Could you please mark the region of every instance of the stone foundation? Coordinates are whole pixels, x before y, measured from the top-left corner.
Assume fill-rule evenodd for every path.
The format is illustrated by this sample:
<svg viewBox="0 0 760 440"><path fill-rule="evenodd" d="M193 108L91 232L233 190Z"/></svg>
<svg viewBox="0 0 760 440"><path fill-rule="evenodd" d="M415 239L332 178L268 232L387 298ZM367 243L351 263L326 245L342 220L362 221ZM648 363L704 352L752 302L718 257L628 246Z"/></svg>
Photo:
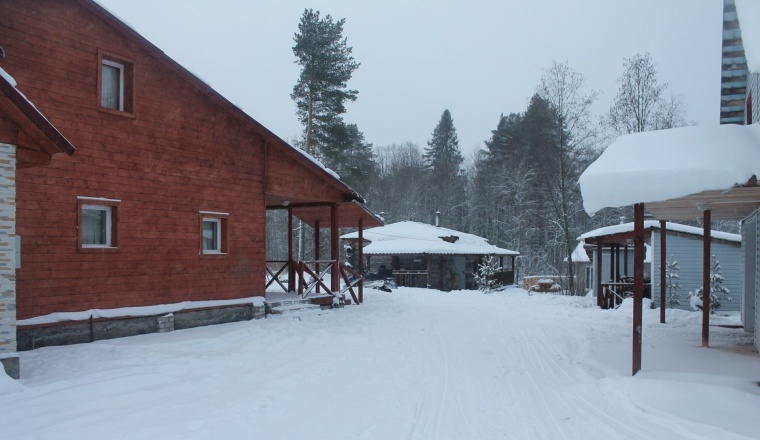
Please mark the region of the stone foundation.
<svg viewBox="0 0 760 440"><path fill-rule="evenodd" d="M83 321L72 321L19 327L17 331L18 351L25 351L47 346L76 344L143 334L166 332L175 330L261 318L265 317L265 306L257 307L250 304L188 310L176 312L167 315L136 317L106 318L100 318Z"/></svg>

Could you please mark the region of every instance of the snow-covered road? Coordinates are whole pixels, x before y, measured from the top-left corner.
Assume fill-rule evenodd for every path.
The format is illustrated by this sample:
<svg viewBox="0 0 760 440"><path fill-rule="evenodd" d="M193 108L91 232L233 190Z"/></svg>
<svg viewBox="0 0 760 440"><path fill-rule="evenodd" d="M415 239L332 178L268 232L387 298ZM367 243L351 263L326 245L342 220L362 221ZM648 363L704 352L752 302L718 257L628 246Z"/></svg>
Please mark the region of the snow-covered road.
<svg viewBox="0 0 760 440"><path fill-rule="evenodd" d="M323 312L303 312L253 321L62 347L52 347L21 353L24 372L23 391L0 396L0 423L3 439L255 439L705 439L760 438L760 356L746 348L751 338L741 331L715 328L712 349L699 348L699 322L695 313L673 312L668 325L657 324L657 310L645 310L644 372L630 378L630 310L601 311L586 298L528 295L518 289L492 294L401 289L392 293L369 291L365 305ZM0 380L0 393L13 387Z"/></svg>

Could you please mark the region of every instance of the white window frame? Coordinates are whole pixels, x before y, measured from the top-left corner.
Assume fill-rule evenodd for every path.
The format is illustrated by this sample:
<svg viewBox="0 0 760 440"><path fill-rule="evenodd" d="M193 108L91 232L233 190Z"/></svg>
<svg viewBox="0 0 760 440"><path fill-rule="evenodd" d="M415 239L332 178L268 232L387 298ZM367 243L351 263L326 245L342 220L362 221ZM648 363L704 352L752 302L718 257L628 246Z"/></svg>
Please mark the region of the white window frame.
<svg viewBox="0 0 760 440"><path fill-rule="evenodd" d="M124 80L125 64L116 62L103 58L102 60L102 64L108 66L118 69L119 73L118 108L112 110L124 111ZM103 106L102 100L103 98L101 95L101 107L110 109L110 107ZM102 89L101 92L102 95Z"/></svg>
<svg viewBox="0 0 760 440"><path fill-rule="evenodd" d="M202 244L203 248L202 250L204 254L219 254L223 253L222 244L223 239L222 232L223 234L222 225L222 219L217 217L202 217L202 235L205 231L205 223L207 222L215 224L214 229L216 237L216 248L212 249L206 249L205 246L206 242L204 237L202 237Z"/></svg>
<svg viewBox="0 0 760 440"><path fill-rule="evenodd" d="M82 248L112 248L112 233L113 211L113 207L109 205L90 205L82 204L82 217L85 210L93 210L106 212L106 231L105 244L86 244L82 241ZM84 229L82 232L82 237L86 236ZM82 222L82 227L85 228L84 222Z"/></svg>

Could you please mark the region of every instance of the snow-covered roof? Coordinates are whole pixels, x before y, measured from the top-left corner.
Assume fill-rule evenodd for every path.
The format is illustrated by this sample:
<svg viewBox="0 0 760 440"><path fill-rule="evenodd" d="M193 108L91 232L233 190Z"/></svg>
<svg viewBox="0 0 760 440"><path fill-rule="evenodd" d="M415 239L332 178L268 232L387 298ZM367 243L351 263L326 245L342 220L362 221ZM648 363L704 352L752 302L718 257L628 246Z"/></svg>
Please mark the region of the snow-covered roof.
<svg viewBox="0 0 760 440"><path fill-rule="evenodd" d="M760 123L747 126L736 125L694 126L631 134L618 137L584 172L579 179L585 209L590 215L605 207L619 207L642 203L663 201L711 190L725 190L737 184L744 184L754 175L760 176Z"/></svg>
<svg viewBox="0 0 760 440"><path fill-rule="evenodd" d="M587 232L578 237L578 240L622 233L632 232L634 228L633 222L604 227ZM671 222L666 222L666 231L677 232L702 237L704 232L702 228L684 225ZM718 231L711 231L711 238L718 239L740 243L742 235ZM644 228L660 229L659 221L648 220L644 222Z"/></svg>
<svg viewBox="0 0 760 440"><path fill-rule="evenodd" d="M370 255L423 254L478 255L519 255L519 252L501 248L489 244L487 239L474 235L450 229L412 221L403 221L376 228L366 229L363 236L365 240L372 241L369 245L365 246L363 252ZM358 239L358 231L340 236L345 239ZM444 238L449 238L451 242L444 240Z"/></svg>
<svg viewBox="0 0 760 440"><path fill-rule="evenodd" d="M748 66L750 72L760 73L760 1L756 0L735 0L735 4L746 58Z"/></svg>

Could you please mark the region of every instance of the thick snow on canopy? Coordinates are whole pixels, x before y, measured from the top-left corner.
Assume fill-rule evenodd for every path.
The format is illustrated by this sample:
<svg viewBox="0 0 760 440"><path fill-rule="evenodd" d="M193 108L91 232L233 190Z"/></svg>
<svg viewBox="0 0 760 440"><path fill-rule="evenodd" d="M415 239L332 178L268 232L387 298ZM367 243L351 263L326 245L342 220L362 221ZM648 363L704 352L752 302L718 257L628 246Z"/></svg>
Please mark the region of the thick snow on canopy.
<svg viewBox="0 0 760 440"><path fill-rule="evenodd" d="M580 241L576 247L571 255L572 261L576 263L586 263L591 261L584 247L584 242ZM566 262L566 257L565 260Z"/></svg>
<svg viewBox="0 0 760 440"><path fill-rule="evenodd" d="M744 49L749 71L756 73L760 73L760 1L756 0L735 0Z"/></svg>
<svg viewBox="0 0 760 440"><path fill-rule="evenodd" d="M587 232L578 237L578 240L584 240L590 238L630 232L634 231L634 224L632 222L622 224L604 227ZM684 225L670 222L666 222L666 230L669 231L683 233L702 237L704 232L702 228ZM741 235L718 231L711 231L711 238L741 243ZM648 220L644 222L644 228L660 229L659 221Z"/></svg>
<svg viewBox="0 0 760 440"><path fill-rule="evenodd" d="M723 190L746 182L754 175L760 176L760 123L748 126L730 125L684 127L625 135L618 138L605 150L603 154L584 171L579 180L585 209L590 215L605 207L619 207L642 203L662 201L698 193L708 190Z"/></svg>
<svg viewBox="0 0 760 440"><path fill-rule="evenodd" d="M364 253L372 255L419 254L483 255L519 255L519 252L501 248L489 244L487 239L474 235L450 229L412 221L402 221L364 231L364 239L372 242L364 248ZM345 239L358 239L358 231L341 236ZM445 241L444 237L454 242Z"/></svg>

